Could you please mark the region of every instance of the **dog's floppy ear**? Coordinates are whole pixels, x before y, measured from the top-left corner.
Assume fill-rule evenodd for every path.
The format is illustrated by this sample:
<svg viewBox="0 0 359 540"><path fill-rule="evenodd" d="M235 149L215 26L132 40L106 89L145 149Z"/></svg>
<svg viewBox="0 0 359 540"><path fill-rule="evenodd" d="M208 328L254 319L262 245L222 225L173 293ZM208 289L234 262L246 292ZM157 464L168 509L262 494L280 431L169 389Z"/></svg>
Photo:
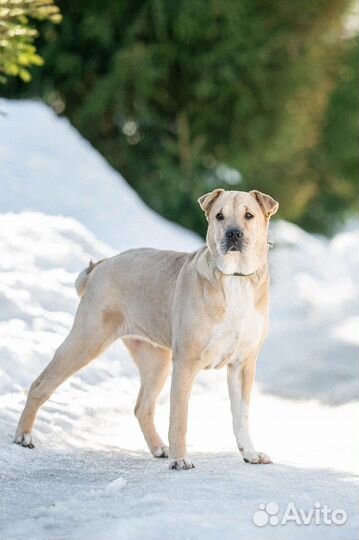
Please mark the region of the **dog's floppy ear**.
<svg viewBox="0 0 359 540"><path fill-rule="evenodd" d="M276 201L270 196L261 192L256 190L253 190L249 192L254 196L261 207L265 215L268 219L277 212L279 207L279 203Z"/></svg>
<svg viewBox="0 0 359 540"><path fill-rule="evenodd" d="M219 188L214 190L213 191L202 196L198 199L198 202L203 211L208 215L211 208L216 199L226 190Z"/></svg>

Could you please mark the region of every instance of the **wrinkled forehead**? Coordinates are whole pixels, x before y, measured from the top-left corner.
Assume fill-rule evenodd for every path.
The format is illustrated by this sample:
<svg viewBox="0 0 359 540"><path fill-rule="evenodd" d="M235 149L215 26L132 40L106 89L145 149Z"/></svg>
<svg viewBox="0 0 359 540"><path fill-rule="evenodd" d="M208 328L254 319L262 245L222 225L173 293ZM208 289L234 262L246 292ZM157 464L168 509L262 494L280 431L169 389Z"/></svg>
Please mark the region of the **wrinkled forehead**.
<svg viewBox="0 0 359 540"><path fill-rule="evenodd" d="M217 213L218 211L223 210L227 215L234 215L241 214L245 211L249 211L254 213L262 211L255 197L249 193L240 191L226 191L220 195L213 206L213 211Z"/></svg>

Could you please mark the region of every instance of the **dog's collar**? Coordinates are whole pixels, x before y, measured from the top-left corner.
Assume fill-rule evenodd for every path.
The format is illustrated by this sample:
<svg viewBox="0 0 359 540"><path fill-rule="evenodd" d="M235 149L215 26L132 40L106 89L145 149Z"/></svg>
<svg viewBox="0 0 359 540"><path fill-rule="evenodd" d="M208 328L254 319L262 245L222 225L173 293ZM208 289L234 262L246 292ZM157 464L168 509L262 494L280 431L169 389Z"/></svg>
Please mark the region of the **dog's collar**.
<svg viewBox="0 0 359 540"><path fill-rule="evenodd" d="M248 274L240 273L237 272L232 274L224 274L226 275L240 277L249 277L254 275L258 272L256 271Z"/></svg>
<svg viewBox="0 0 359 540"><path fill-rule="evenodd" d="M223 276L230 277L249 277L253 276L257 274L259 270L246 274L240 272L228 273L228 274L224 272L217 267L217 269Z"/></svg>
<svg viewBox="0 0 359 540"><path fill-rule="evenodd" d="M251 277L255 275L257 275L260 270L261 269L258 269L255 271L247 274L239 272L230 273L226 273L221 270L221 269L217 267L217 269L223 276L228 277Z"/></svg>

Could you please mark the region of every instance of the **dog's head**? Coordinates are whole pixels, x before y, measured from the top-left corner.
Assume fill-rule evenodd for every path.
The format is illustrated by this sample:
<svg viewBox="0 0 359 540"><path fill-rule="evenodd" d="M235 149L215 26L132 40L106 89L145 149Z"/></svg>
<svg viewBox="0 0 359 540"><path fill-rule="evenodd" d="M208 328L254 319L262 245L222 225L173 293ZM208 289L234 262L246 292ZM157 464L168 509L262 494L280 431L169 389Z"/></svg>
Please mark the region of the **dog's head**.
<svg viewBox="0 0 359 540"><path fill-rule="evenodd" d="M229 274L239 272L244 274L255 272L265 263L268 249L268 227L271 216L277 212L279 205L272 197L258 191L243 192L239 191L226 191L222 189L217 189L197 199L208 220L207 243L209 249L216 262L217 267L224 273Z"/></svg>

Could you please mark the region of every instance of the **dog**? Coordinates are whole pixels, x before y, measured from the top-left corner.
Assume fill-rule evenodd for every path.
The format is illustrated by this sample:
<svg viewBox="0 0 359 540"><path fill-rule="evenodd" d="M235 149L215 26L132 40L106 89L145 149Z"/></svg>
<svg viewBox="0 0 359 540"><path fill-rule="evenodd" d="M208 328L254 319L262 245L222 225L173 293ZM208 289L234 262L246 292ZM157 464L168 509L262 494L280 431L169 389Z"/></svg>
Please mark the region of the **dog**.
<svg viewBox="0 0 359 540"><path fill-rule="evenodd" d="M188 403L195 378L200 370L227 367L229 392L234 432L239 449L245 461L252 464L267 464L272 462L266 454L255 450L249 434L248 415L251 390L255 376L256 360L268 331L269 284L268 257L268 229L270 217L277 212L279 205L272 197L256 190L247 192L216 189L197 199L208 220L206 245L193 253L186 253L146 248L134 249L89 265L78 277L75 286L81 300L69 335L56 351L52 360L31 386L15 437L16 443L29 448L34 448L31 431L39 408L65 380L96 358L118 337L123 340L139 370L141 382L135 413L150 451L156 457L169 457L169 468L175 470L185 470L195 467L187 455L186 442ZM173 364L170 401L169 449L157 433L154 423L154 414L156 401Z"/></svg>

